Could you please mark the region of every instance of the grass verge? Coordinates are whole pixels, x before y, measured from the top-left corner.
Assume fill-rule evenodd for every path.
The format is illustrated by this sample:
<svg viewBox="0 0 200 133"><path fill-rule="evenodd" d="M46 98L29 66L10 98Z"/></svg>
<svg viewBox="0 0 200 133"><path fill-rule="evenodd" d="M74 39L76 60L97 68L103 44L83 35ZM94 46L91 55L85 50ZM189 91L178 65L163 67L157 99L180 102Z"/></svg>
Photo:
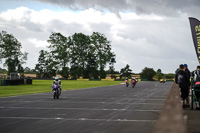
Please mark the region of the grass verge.
<svg viewBox="0 0 200 133"><path fill-rule="evenodd" d="M53 82L53 80L33 80L33 84L31 85L27 85L9 86L0 86L0 97L14 96L19 95L32 94L36 93L51 92L51 86ZM122 81L76 81L62 80L62 90L66 90L81 89L87 88L100 87L105 86L116 85L122 83Z"/></svg>

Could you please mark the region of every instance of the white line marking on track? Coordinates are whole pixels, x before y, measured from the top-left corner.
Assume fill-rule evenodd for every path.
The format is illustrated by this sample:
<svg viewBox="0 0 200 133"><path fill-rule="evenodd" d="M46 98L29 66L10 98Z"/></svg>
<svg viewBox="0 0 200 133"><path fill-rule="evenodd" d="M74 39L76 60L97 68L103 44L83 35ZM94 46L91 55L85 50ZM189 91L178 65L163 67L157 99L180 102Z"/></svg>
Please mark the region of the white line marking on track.
<svg viewBox="0 0 200 133"><path fill-rule="evenodd" d="M136 110L132 109L134 110L128 109L109 109L101 108L103 109L99 108L94 108L90 109L86 108L48 108L34 107L0 107L0 109L24 109L39 110L51 110L49 109L54 110L84 110L99 111L131 111L135 112L133 111L138 112L159 112L163 110L146 110L134 109Z"/></svg>
<svg viewBox="0 0 200 133"><path fill-rule="evenodd" d="M103 99L97 98L91 98L89 99L89 98L73 97L61 97L61 100L68 99L70 99L67 101L71 100L70 101L75 99L76 101L76 99L84 101L83 100L92 100L90 101L95 100L100 100L104 101L103 100L107 101L110 100L108 101L115 100L121 100L119 101L128 100L141 100L156 101L162 101L166 100L165 98L161 99L162 98L151 98L147 97L147 99L143 98L103 98L105 99L101 98ZM48 103L51 101L44 101L45 98L46 99L50 99L50 97L47 97L43 98L43 100L37 100L38 97L33 97L34 100L20 100L22 99L11 100L7 101L9 100L1 100L1 103L5 103L6 101L6 103L13 102L11 103L16 102L42 102L40 101L44 102L48 102ZM41 99L40 97L39 99Z"/></svg>
<svg viewBox="0 0 200 133"><path fill-rule="evenodd" d="M147 122L154 123L158 120L137 120L121 119L97 119L81 118L75 118L77 119L69 118L52 118L36 117L0 117L0 119L19 119L34 120L58 120L73 121L99 121L114 122Z"/></svg>
<svg viewBox="0 0 200 133"><path fill-rule="evenodd" d="M75 103L80 104L113 104L122 105L120 104L127 105L133 105L137 104L150 105L154 105L163 106L163 104L157 103L133 103L119 102L65 102L67 105L67 103L70 104L77 104ZM23 103L28 102L26 103L31 102L33 101L9 101L6 103L10 102L14 103L12 102L19 102L17 103L21 102L23 102L21 103L25 102ZM39 102L41 101L36 101Z"/></svg>

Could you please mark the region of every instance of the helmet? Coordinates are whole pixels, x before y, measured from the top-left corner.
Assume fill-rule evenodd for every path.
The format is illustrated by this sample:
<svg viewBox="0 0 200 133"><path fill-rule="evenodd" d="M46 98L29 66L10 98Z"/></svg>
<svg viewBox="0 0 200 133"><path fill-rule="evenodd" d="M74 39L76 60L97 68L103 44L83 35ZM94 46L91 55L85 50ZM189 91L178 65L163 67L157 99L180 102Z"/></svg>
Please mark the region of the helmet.
<svg viewBox="0 0 200 133"><path fill-rule="evenodd" d="M187 64L184 64L184 67L188 67Z"/></svg>
<svg viewBox="0 0 200 133"><path fill-rule="evenodd" d="M58 80L58 77L55 77L56 80Z"/></svg>

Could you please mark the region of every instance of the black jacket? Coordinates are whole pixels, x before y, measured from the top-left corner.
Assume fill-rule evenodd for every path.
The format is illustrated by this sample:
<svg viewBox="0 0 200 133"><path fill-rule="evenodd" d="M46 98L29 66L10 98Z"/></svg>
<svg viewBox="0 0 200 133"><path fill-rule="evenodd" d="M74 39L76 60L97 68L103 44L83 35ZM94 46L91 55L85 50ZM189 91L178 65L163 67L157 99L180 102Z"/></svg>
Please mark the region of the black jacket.
<svg viewBox="0 0 200 133"><path fill-rule="evenodd" d="M189 78L186 72L182 70L179 70L176 74L175 78L175 82L180 85L178 86L182 89L188 89L188 88L190 84Z"/></svg>
<svg viewBox="0 0 200 133"><path fill-rule="evenodd" d="M191 75L189 69L187 69L185 71L187 76L188 76L189 87L191 85L190 80Z"/></svg>

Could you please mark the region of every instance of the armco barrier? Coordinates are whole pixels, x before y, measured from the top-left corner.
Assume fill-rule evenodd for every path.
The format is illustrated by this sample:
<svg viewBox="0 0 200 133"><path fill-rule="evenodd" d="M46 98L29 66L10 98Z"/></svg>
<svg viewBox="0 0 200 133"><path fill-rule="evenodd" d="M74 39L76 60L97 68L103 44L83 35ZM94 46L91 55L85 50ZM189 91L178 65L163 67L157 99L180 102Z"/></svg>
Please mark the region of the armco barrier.
<svg viewBox="0 0 200 133"><path fill-rule="evenodd" d="M114 79L101 79L101 81L114 81Z"/></svg>
<svg viewBox="0 0 200 133"><path fill-rule="evenodd" d="M67 79L72 81L73 80L74 81L78 79Z"/></svg>
<svg viewBox="0 0 200 133"><path fill-rule="evenodd" d="M113 81L125 81L125 79L116 79Z"/></svg>
<svg viewBox="0 0 200 133"><path fill-rule="evenodd" d="M182 108L181 104L180 93L178 85L174 83L168 95L166 100L162 111L158 120L155 125L155 128L154 133L187 133L187 127L185 121L184 123Z"/></svg>
<svg viewBox="0 0 200 133"><path fill-rule="evenodd" d="M147 79L141 79L141 81L150 81Z"/></svg>
<svg viewBox="0 0 200 133"><path fill-rule="evenodd" d="M89 79L89 81L101 81L101 79Z"/></svg>
<svg viewBox="0 0 200 133"><path fill-rule="evenodd" d="M18 79L14 80L1 80L1 85L4 86L15 85L28 84L32 84L32 79Z"/></svg>
<svg viewBox="0 0 200 133"><path fill-rule="evenodd" d="M32 79L27 79L27 84L32 84Z"/></svg>
<svg viewBox="0 0 200 133"><path fill-rule="evenodd" d="M174 82L174 80L166 80L166 82Z"/></svg>
<svg viewBox="0 0 200 133"><path fill-rule="evenodd" d="M24 84L24 79L20 79L20 84Z"/></svg>
<svg viewBox="0 0 200 133"><path fill-rule="evenodd" d="M89 79L77 79L77 81L89 81Z"/></svg>

